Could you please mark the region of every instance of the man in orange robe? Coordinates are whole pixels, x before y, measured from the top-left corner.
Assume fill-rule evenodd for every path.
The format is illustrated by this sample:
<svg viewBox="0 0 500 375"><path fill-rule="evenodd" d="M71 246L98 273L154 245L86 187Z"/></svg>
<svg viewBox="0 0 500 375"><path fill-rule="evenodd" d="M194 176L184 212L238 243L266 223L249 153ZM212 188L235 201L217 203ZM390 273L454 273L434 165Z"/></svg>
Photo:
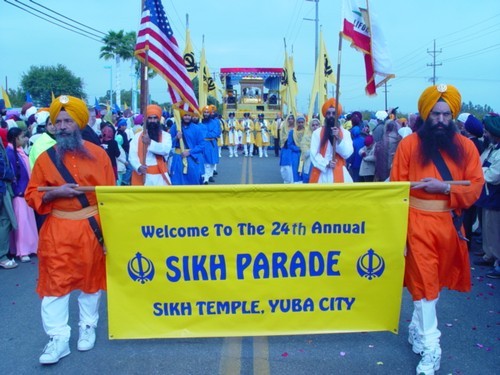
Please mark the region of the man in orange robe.
<svg viewBox="0 0 500 375"><path fill-rule="evenodd" d="M95 328L99 317L98 308L102 290L106 289L105 259L100 231L100 223L97 208L97 201L95 192L83 192L74 188L82 186L115 185L114 174L110 160L105 151L100 147L82 140L79 130L88 123L88 111L84 101L70 96L61 96L52 102L50 109L51 120L56 129L56 144L40 155L35 164L25 195L28 204L40 214L48 216L40 231L38 251L39 265L39 276L37 291L42 299L41 313L44 330L51 337L38 361L43 364L52 364L70 353L69 345L70 329L68 322L68 306L70 293L74 290L81 290L78 300L80 312L78 350L85 351L93 348L95 341ZM55 188L46 192L37 191L42 185ZM68 174L63 178L64 166Z"/></svg>
<svg viewBox="0 0 500 375"><path fill-rule="evenodd" d="M439 342L440 332L437 328L436 306L440 290L444 287L463 292L469 291L471 287L469 257L461 223L454 225L453 215L460 215L461 211L470 206L478 199L484 182L479 155L473 143L465 137L459 134L453 120L459 113L461 105L461 96L457 89L450 85L439 84L428 88L422 93L418 103L420 117L417 132L408 136L401 141L395 155L390 177L390 181L409 181L418 182L410 191L410 203L405 275L404 281L414 301L414 310L409 329L409 340L414 352L423 355L417 369L417 374L432 374L440 368L441 350ZM451 175L448 179L455 180L469 180L471 185L451 185L443 181L443 167L437 168L443 161Z"/></svg>

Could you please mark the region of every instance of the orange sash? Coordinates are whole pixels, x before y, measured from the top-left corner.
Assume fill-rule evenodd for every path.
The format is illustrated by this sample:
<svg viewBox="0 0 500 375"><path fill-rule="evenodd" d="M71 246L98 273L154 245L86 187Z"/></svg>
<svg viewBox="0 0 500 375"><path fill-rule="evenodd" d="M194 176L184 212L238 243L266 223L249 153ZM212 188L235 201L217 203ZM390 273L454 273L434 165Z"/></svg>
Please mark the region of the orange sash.
<svg viewBox="0 0 500 375"><path fill-rule="evenodd" d="M157 165L147 167L147 174L160 174L167 185L171 184L165 176L166 173L168 173L168 167L166 162L162 155L155 155ZM144 180L145 176L139 174L134 170L131 177L131 185L135 186L139 186L144 185ZM139 158L141 165L145 165L145 161L146 153L144 149L144 144L142 141L142 134L138 143L138 152ZM159 142L161 143L162 139L162 133L160 132Z"/></svg>
<svg viewBox="0 0 500 375"><path fill-rule="evenodd" d="M343 169L346 165L346 160L337 154L335 156L336 160L336 164L333 172L334 178L334 182L339 183L344 183L344 174ZM320 174L321 174L321 170L313 166L310 175L309 183L318 183ZM325 156L328 143L325 143L321 148L320 153L323 157ZM322 140L325 129L325 126L321 130L320 140L321 138ZM341 131L338 139L342 139L343 135Z"/></svg>

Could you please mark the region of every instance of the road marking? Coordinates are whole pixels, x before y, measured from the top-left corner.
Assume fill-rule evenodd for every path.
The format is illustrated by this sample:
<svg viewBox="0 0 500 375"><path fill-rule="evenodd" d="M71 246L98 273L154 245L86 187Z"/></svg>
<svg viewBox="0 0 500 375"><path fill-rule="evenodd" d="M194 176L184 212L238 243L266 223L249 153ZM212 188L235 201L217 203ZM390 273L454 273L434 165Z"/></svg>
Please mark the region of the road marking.
<svg viewBox="0 0 500 375"><path fill-rule="evenodd" d="M240 184L242 185L246 184L246 172L248 161L248 157L243 157L242 169L241 174Z"/></svg>
<svg viewBox="0 0 500 375"><path fill-rule="evenodd" d="M221 355L219 369L219 375L233 375L240 374L241 368L241 361L242 339L241 337L227 337L229 338L224 338Z"/></svg>
<svg viewBox="0 0 500 375"><path fill-rule="evenodd" d="M252 160L254 159L250 159L248 165L248 184L253 184L253 176L252 167L253 165Z"/></svg>
<svg viewBox="0 0 500 375"><path fill-rule="evenodd" d="M269 352L268 337L253 337L253 371L255 375L269 375L270 373L269 356Z"/></svg>
<svg viewBox="0 0 500 375"><path fill-rule="evenodd" d="M235 375L241 373L241 365L242 349L243 345L241 337L231 337L227 338L224 338L219 367L219 375ZM269 356L269 352L268 337L253 337L253 375L270 375ZM240 183L243 184L253 184L253 168L252 158L248 157L244 157L243 159Z"/></svg>

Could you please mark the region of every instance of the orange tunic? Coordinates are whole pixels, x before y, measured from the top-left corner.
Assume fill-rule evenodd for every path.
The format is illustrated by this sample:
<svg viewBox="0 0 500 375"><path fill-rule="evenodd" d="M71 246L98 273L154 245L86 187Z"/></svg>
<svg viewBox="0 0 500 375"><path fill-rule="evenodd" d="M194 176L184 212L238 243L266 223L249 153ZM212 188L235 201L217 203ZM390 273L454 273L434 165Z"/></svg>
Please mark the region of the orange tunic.
<svg viewBox="0 0 500 375"><path fill-rule="evenodd" d="M86 293L93 293L106 288L105 259L103 250L91 228L88 219L78 220L63 219L49 215L53 209L65 211L79 211L82 207L77 198L56 199L48 203L43 203L42 198L45 193L37 191L37 186L58 186L66 184L46 151L39 156L34 166L33 172L25 193L25 197L29 205L40 214L49 214L40 231L38 250L39 266L39 276L37 290L40 297L49 296L63 296L74 290L79 289ZM109 158L103 149L89 142L84 142L84 146L95 159L89 160L70 153L65 155L63 162L78 184L82 186L115 185L114 172ZM91 206L97 204L96 194L92 191L85 194ZM98 214L95 219L100 223Z"/></svg>
<svg viewBox="0 0 500 375"><path fill-rule="evenodd" d="M469 258L466 242L460 239L453 225L452 217L450 212L430 212L410 207L408 226L406 263L404 282L415 301L423 299L432 300L437 298L440 290L444 287L462 292L469 291L471 286ZM410 196L425 200L447 200L450 208L459 211L472 205L479 197L484 181L479 155L476 148L472 142L463 136L456 134L457 138L464 150L464 166L457 166L446 154L442 154L454 180L467 180L471 181L471 186L463 186L453 185L449 196L442 194L429 194L422 189L410 190ZM390 177L390 181L419 181L423 178L430 177L443 180L433 162L424 166L419 159L420 150L419 148L420 140L417 134L412 134L401 141L395 155Z"/></svg>

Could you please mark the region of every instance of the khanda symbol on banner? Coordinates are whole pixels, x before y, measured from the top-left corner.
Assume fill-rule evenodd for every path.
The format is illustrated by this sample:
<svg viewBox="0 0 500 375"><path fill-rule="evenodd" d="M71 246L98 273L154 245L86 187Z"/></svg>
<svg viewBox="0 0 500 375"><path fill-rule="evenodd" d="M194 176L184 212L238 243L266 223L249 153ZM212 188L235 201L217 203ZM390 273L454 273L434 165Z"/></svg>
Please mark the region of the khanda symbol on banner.
<svg viewBox="0 0 500 375"><path fill-rule="evenodd" d="M214 90L216 89L214 80L213 79L207 72L207 70L205 67L203 73L204 81L206 82L207 86L209 92Z"/></svg>
<svg viewBox="0 0 500 375"><path fill-rule="evenodd" d="M140 282L142 284L153 280L155 273L155 269L153 264L151 260L147 258L142 256L141 252L137 252L135 257L132 258L128 263L128 273L132 280Z"/></svg>
<svg viewBox="0 0 500 375"><path fill-rule="evenodd" d="M362 277L368 278L368 280L372 280L374 278L381 277L385 269L385 262L383 258L377 254L375 252L373 249L369 249L366 253L359 258L357 264L357 270L358 274Z"/></svg>
<svg viewBox="0 0 500 375"><path fill-rule="evenodd" d="M195 73L199 70L195 62L195 57L193 52L189 52L189 53L184 54L184 63L187 71L191 73Z"/></svg>
<svg viewBox="0 0 500 375"><path fill-rule="evenodd" d="M281 78L281 85L285 85L284 86L288 85L288 77L287 68L284 68L283 71Z"/></svg>
<svg viewBox="0 0 500 375"><path fill-rule="evenodd" d="M325 76L329 76L329 75L333 74L333 70L329 62L327 54L324 54L324 74Z"/></svg>

